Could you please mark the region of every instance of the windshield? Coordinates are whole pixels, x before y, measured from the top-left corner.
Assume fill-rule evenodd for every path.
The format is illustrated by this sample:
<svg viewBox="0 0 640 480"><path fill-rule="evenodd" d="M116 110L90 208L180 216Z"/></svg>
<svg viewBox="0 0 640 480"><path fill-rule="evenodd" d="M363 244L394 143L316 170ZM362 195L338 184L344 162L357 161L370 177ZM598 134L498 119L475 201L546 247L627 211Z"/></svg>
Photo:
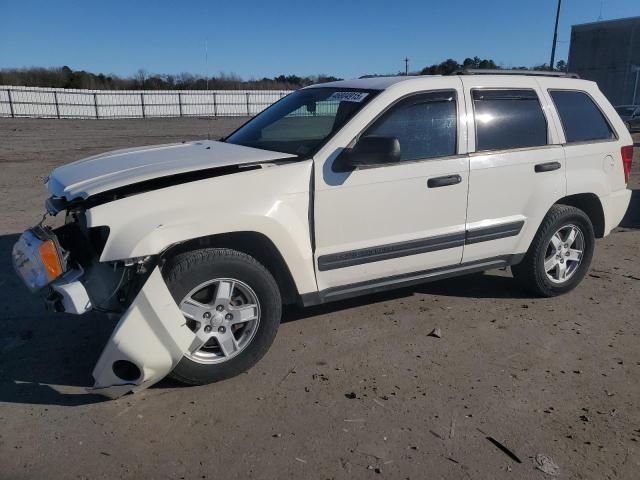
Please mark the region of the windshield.
<svg viewBox="0 0 640 480"><path fill-rule="evenodd" d="M224 142L267 150L305 156L312 155L368 102L374 97L377 91L339 88L310 88L296 91L272 105L226 138Z"/></svg>
<svg viewBox="0 0 640 480"><path fill-rule="evenodd" d="M625 106L621 106L615 108L619 115L622 116L631 116L633 113L635 109L636 108L632 106L630 107Z"/></svg>

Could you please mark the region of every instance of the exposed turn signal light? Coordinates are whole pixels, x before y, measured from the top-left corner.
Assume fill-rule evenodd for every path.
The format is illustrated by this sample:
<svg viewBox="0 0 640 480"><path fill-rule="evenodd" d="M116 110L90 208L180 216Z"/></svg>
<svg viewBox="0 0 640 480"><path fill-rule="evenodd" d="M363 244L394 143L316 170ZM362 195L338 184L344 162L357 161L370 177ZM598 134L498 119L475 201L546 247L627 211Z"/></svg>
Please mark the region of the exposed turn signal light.
<svg viewBox="0 0 640 480"><path fill-rule="evenodd" d="M39 247L39 252L42 263L45 268L49 280L52 281L62 274L62 267L56 246L52 239L50 239L43 242Z"/></svg>

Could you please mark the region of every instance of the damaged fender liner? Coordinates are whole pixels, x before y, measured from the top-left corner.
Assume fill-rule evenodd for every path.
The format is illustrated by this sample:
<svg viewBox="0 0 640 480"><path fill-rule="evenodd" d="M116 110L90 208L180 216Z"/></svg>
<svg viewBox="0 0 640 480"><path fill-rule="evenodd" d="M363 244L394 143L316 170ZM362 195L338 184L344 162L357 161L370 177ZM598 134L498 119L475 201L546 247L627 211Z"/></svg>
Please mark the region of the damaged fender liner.
<svg viewBox="0 0 640 480"><path fill-rule="evenodd" d="M111 398L116 398L129 392L145 389L164 378L177 364L188 350L196 335L187 327L185 319L170 293L158 267L155 268L133 302L117 324L93 371L95 383L91 393L101 394Z"/></svg>

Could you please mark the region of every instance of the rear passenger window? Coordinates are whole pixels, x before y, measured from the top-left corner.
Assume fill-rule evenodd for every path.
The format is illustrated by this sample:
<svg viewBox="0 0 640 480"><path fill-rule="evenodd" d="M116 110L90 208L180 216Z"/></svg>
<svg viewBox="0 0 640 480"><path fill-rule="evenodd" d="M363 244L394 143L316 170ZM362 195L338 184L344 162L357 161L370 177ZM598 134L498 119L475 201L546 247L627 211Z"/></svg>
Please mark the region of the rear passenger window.
<svg viewBox="0 0 640 480"><path fill-rule="evenodd" d="M548 141L546 120L536 93L532 90L482 90L472 90L476 131L476 151L510 149L546 145Z"/></svg>
<svg viewBox="0 0 640 480"><path fill-rule="evenodd" d="M549 91L558 112L562 123L567 143L601 140L605 140L615 138L614 134L606 119L598 107L586 93L578 91Z"/></svg>
<svg viewBox="0 0 640 480"><path fill-rule="evenodd" d="M363 135L371 135L396 137L400 141L401 161L406 161L446 156L455 155L457 151L457 118L456 99L454 91L442 91L415 95L400 101L378 119Z"/></svg>

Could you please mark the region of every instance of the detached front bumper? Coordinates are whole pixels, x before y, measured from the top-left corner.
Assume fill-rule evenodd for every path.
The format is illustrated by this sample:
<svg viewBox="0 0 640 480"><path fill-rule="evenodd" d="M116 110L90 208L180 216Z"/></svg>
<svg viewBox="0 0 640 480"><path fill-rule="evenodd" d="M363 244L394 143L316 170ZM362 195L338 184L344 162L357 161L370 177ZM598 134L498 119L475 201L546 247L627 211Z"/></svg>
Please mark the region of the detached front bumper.
<svg viewBox="0 0 640 480"><path fill-rule="evenodd" d="M168 289L159 269L156 265L117 324L93 371L95 383L91 391L114 399L128 392L142 390L164 378L182 358L195 339L195 334L187 327L185 319ZM67 262L68 252L61 248L55 232L43 229L35 231L31 229L23 234L13 249L13 261L16 272L33 292L48 290L47 302L56 311L82 315L93 308L85 283L101 283L89 279L80 265ZM48 246L59 269L53 272L43 255L45 242L52 242ZM97 275L106 275L104 268L110 272L109 268L104 267Z"/></svg>
<svg viewBox="0 0 640 480"><path fill-rule="evenodd" d="M185 319L172 297L157 266L153 271L140 291L115 328L93 371L95 382L92 391L112 398L116 398L131 391L138 391L146 388L161 380L174 368L188 350L196 335L187 327Z"/></svg>

